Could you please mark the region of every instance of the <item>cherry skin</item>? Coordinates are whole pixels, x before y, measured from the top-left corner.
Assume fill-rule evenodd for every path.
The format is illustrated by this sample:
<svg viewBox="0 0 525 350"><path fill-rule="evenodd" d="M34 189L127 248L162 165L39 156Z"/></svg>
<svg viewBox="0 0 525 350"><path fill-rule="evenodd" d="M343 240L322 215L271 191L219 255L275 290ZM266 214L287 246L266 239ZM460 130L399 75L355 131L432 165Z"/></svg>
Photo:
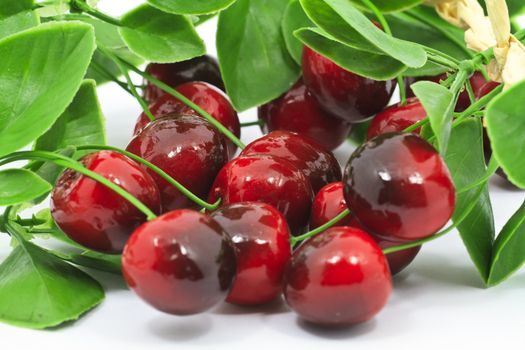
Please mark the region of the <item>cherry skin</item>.
<svg viewBox="0 0 525 350"><path fill-rule="evenodd" d="M345 142L351 129L351 124L338 118L334 117L323 110L315 98L301 79L287 93L275 100L267 104L262 106L258 109L259 119L265 121L265 127L267 131L286 130L298 133L310 137L323 146L328 150L332 150L338 147Z"/></svg>
<svg viewBox="0 0 525 350"><path fill-rule="evenodd" d="M165 64L152 63L147 66L146 72L152 76L173 88L185 83L195 81L203 81L212 84L225 92L224 83L222 79L218 63L215 58L205 55L181 62ZM144 92L144 97L150 104L161 96L167 93L146 80L146 88Z"/></svg>
<svg viewBox="0 0 525 350"><path fill-rule="evenodd" d="M368 129L367 138L369 140L381 134L393 132L400 132L425 118L427 114L422 105L417 98L410 98L405 105L396 104L387 108L375 116ZM419 135L420 129L413 131Z"/></svg>
<svg viewBox="0 0 525 350"><path fill-rule="evenodd" d="M191 115L172 114L151 122L137 135L133 138L128 146L127 150L147 160L160 168L200 198L205 199L217 174L227 161L228 156L224 140L220 132L204 119ZM183 194L153 171L148 170L156 182L161 193L162 205L165 212L177 209L193 208L197 206Z"/></svg>
<svg viewBox="0 0 525 350"><path fill-rule="evenodd" d="M344 199L343 190L344 186L342 182L336 182L323 187L314 199L310 219L310 229L314 229L325 224L347 209L346 201ZM407 249L386 255L392 276L404 270L415 258L422 247L418 246L413 248ZM338 222L335 226L347 226L357 228L369 233L374 240L382 249L398 245L399 243L390 241L377 237L362 226L355 217L351 214Z"/></svg>
<svg viewBox="0 0 525 350"><path fill-rule="evenodd" d="M353 153L345 170L343 182L345 184L344 193L346 203L362 225L382 238L392 241L410 241L425 238L435 233L448 222L454 210L455 204L455 189L447 166L436 150L424 140L415 134L390 133L378 136L361 146Z"/></svg>
<svg viewBox="0 0 525 350"><path fill-rule="evenodd" d="M146 220L146 216L124 198L105 186L75 171L68 169L61 174L51 195L51 213L56 223L65 234L74 241L90 249L105 253L117 254L121 253L127 240L134 230ZM80 161L86 168L110 180L137 198L155 213L159 213L161 209L160 193L153 179L135 162L119 153L108 151L101 151L84 156Z"/></svg>
<svg viewBox="0 0 525 350"><path fill-rule="evenodd" d="M384 109L387 105L391 98L396 86L395 80L385 81L376 81L359 76L342 68L335 63L309 48L304 46L302 63L304 79L305 83L324 109L330 113L348 122L353 123L362 121Z"/></svg>
<svg viewBox="0 0 525 350"><path fill-rule="evenodd" d="M310 208L313 198L313 191L310 183L303 173L292 163L285 159L269 155L251 155L249 156L242 156L232 160L217 175L208 199L209 203L214 203L217 199L221 198L224 205L242 202L253 201L266 203L273 206L284 215L293 235L303 233L307 225Z"/></svg>
<svg viewBox="0 0 525 350"><path fill-rule="evenodd" d="M260 154L266 154L286 159L292 163L303 172L310 181L314 192L316 192L329 183L341 180L342 176L340 166L334 155L309 138L298 134L287 131L273 131L246 146L240 155L244 156Z"/></svg>
<svg viewBox="0 0 525 350"><path fill-rule="evenodd" d="M188 315L202 312L214 306L225 298L235 275L235 258L231 242L219 224L204 214L190 210L176 210L168 213L139 227L132 235L124 250L122 258L122 271L129 287L145 301L160 311L176 315Z"/></svg>
<svg viewBox="0 0 525 350"><path fill-rule="evenodd" d="M293 254L291 262L285 274L284 294L288 305L301 317L307 321L324 326L348 326L368 321L376 315L385 305L391 293L392 287L392 280L386 259L381 250L371 237L361 230L349 227L333 227L307 241L298 248Z"/></svg>
<svg viewBox="0 0 525 350"><path fill-rule="evenodd" d="M285 218L278 210L268 204L252 202L243 202L222 207L209 215L222 227L232 240L235 252L237 270L234 282L226 301L238 305L257 305L272 301L281 294L284 271L291 257L290 234Z"/></svg>

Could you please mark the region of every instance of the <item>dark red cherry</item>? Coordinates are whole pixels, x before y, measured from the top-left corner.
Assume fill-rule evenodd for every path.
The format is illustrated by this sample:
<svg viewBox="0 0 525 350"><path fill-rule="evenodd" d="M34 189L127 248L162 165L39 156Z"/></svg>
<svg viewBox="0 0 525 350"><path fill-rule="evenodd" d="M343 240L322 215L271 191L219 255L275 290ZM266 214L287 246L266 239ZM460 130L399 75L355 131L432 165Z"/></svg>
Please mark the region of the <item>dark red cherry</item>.
<svg viewBox="0 0 525 350"><path fill-rule="evenodd" d="M318 193L313 202L310 220L310 229L314 229L328 222L344 211L347 207L343 194L343 182L336 182L326 186ZM420 250L420 246L413 248L404 250L386 255L386 256L392 275L397 274L409 265L414 259ZM394 243L376 236L360 224L353 214L351 214L338 222L335 226L347 226L360 229L370 234L374 240L382 249L398 245L400 243Z"/></svg>
<svg viewBox="0 0 525 350"><path fill-rule="evenodd" d="M448 222L454 210L455 204L455 189L447 166L436 150L427 142L415 134L390 133L381 135L369 141L360 147L353 153L345 170L343 182L345 199L348 206L362 225L375 234L390 241L409 241L425 238L435 233Z"/></svg>
<svg viewBox="0 0 525 350"><path fill-rule="evenodd" d="M240 126L240 122L237 114L227 97L222 91L207 83L203 82L190 82L177 87L176 90L194 103L198 105L218 121L239 138L241 133ZM150 105L150 111L156 117L160 117L169 114L174 113L194 115L201 117L198 113L173 96L165 94ZM146 114L142 112L136 124L134 133L135 135L150 122ZM228 150L231 157L235 154L237 147L233 142L227 139Z"/></svg>
<svg viewBox="0 0 525 350"><path fill-rule="evenodd" d="M224 83L221 76L219 67L216 59L207 55L205 55L181 62L165 64L152 63L147 66L146 72L155 78L174 88L185 83L195 81L203 81L212 84L225 92ZM155 101L156 99L165 94L165 92L154 85L146 81L146 88L144 92L145 99L150 103Z"/></svg>
<svg viewBox="0 0 525 350"><path fill-rule="evenodd" d="M334 117L323 110L315 98L305 85L301 78L289 91L279 98L263 106L258 109L259 119L266 121L266 129L270 131L279 130L286 130L305 135L313 139L328 150L333 150L345 142L351 129L351 124L338 118Z"/></svg>
<svg viewBox="0 0 525 350"><path fill-rule="evenodd" d="M294 253L290 264L285 274L284 294L288 305L301 317L307 321L326 326L349 326L367 321L374 317L385 305L391 293L392 287L392 280L386 259L379 247L369 235L359 229L348 227L333 227L305 242Z"/></svg>
<svg viewBox="0 0 525 350"><path fill-rule="evenodd" d="M341 167L332 153L326 150L314 141L303 135L299 135L288 131L273 131L246 146L240 155L245 156L259 154L265 154L279 157L288 160L301 170L310 181L314 192L316 192L328 183L338 181L342 178Z"/></svg>
<svg viewBox="0 0 525 350"><path fill-rule="evenodd" d="M313 195L311 184L305 176L294 164L283 158L269 155L251 155L249 156L242 156L232 160L217 175L208 199L212 203L221 197L223 205L242 202L253 201L266 203L273 206L281 212L285 217L293 234L301 234L307 226Z"/></svg>
<svg viewBox="0 0 525 350"><path fill-rule="evenodd" d="M303 58L302 63L304 79L305 83L324 109L334 115L348 122L354 123L362 121L384 109L387 105L391 98L396 86L395 80L385 81L376 81L359 76L342 68L332 61L309 48L305 47L303 53Z"/></svg>
<svg viewBox="0 0 525 350"><path fill-rule="evenodd" d="M125 199L105 186L73 170L67 170L59 177L51 197L51 213L56 223L67 236L76 242L90 249L106 253L120 253L132 232L147 219L145 215ZM110 180L134 196L157 214L161 209L159 191L153 179L135 162L119 153L108 151L101 151L84 156L80 161L86 168Z"/></svg>
<svg viewBox="0 0 525 350"><path fill-rule="evenodd" d="M204 119L196 116L171 114L148 124L139 134L134 137L128 146L127 150L149 161L159 167L192 192L201 198L205 199L217 174L226 162L228 157L224 140L220 132ZM156 182L161 193L162 205L165 212L177 209L197 207L187 197L153 171L148 170Z"/></svg>
<svg viewBox="0 0 525 350"><path fill-rule="evenodd" d="M501 85L502 84L494 81L489 81L482 85L481 88L477 91L476 96L476 98L479 99L485 96Z"/></svg>
<svg viewBox="0 0 525 350"><path fill-rule="evenodd" d="M124 250L122 258L122 270L129 287L145 301L160 311L177 315L187 315L202 312L214 306L225 298L235 275L235 258L231 242L219 224L204 214L190 210L176 210L168 213L139 227L132 235Z"/></svg>
<svg viewBox="0 0 525 350"><path fill-rule="evenodd" d="M266 303L273 300L281 294L284 270L291 257L290 234L285 218L277 209L265 203L245 202L221 207L210 215L215 221L219 223L232 240L235 252L237 270L234 282L227 299L231 303L241 305L256 305Z"/></svg>
<svg viewBox="0 0 525 350"><path fill-rule="evenodd" d="M374 117L369 127L367 137L368 140L385 133L394 132L400 132L418 122L422 120L426 117L426 112L422 105L417 98L410 98L405 105L396 104L385 109ZM414 132L419 134L420 130L419 128Z"/></svg>

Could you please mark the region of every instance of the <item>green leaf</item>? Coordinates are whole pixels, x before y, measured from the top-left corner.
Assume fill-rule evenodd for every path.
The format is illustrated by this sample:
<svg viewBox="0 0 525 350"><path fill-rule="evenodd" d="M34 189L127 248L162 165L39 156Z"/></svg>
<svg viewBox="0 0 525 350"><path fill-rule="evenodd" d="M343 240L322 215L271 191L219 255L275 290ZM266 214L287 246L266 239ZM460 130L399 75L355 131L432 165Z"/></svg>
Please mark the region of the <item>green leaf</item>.
<svg viewBox="0 0 525 350"><path fill-rule="evenodd" d="M497 237L493 250L493 255L488 282L489 286L497 285L506 279L520 268L525 262L525 203L523 203L516 213L511 217Z"/></svg>
<svg viewBox="0 0 525 350"><path fill-rule="evenodd" d="M0 206L7 206L14 205L29 201L51 191L52 187L50 184L34 173L28 170L22 169L10 169L6 170L0 171Z"/></svg>
<svg viewBox="0 0 525 350"><path fill-rule="evenodd" d="M207 14L223 10L232 4L237 0L167 0L147 0L151 5L163 11L176 14L191 14L196 15Z"/></svg>
<svg viewBox="0 0 525 350"><path fill-rule="evenodd" d="M85 251L79 254L66 254L58 253L59 257L76 265L85 267L97 270L111 273L121 275L121 270L122 266L121 261L121 255L112 255L99 253L91 251Z"/></svg>
<svg viewBox="0 0 525 350"><path fill-rule="evenodd" d="M119 30L125 42L134 53L150 61L158 63L169 63L187 60L202 55L206 54L206 49L202 40L196 32L190 19L185 16L166 13L148 5L144 4L124 15L121 20L123 25Z"/></svg>
<svg viewBox="0 0 525 350"><path fill-rule="evenodd" d="M395 38L387 34L382 30L378 28L362 13L350 3L346 0L301 0L301 4L310 18L320 27L336 39L347 45L364 50L388 55L409 67L416 68L422 67L427 61L427 55L423 48L418 44Z"/></svg>
<svg viewBox="0 0 525 350"><path fill-rule="evenodd" d="M0 0L0 39L16 33L39 25L40 22L38 17L32 9L34 5L34 0Z"/></svg>
<svg viewBox="0 0 525 350"><path fill-rule="evenodd" d="M287 51L281 31L282 17L287 5L287 1L279 0L239 0L234 4L219 14L217 37L217 49L221 70L228 94L237 110L242 111L268 102L276 98L289 89L299 77L299 69Z"/></svg>
<svg viewBox="0 0 525 350"><path fill-rule="evenodd" d="M411 85L412 89L422 104L429 118L432 129L437 139L438 148L442 154L446 154L447 145L450 137L451 128L453 113L454 96L449 90L442 85L426 81L421 81Z"/></svg>
<svg viewBox="0 0 525 350"><path fill-rule="evenodd" d="M40 329L56 326L65 322L78 319L81 315L98 305L104 298L104 291L98 282L85 273L33 244L19 239L19 244L4 262L0 266L0 321L17 326Z"/></svg>
<svg viewBox="0 0 525 350"><path fill-rule="evenodd" d="M521 188L525 188L525 157L523 157L523 150L525 150L525 139L523 136L525 133L525 104L521 103L525 100L525 80L497 96L489 105L486 112L486 123L488 135L490 139L494 156L512 183Z"/></svg>
<svg viewBox="0 0 525 350"><path fill-rule="evenodd" d="M423 0L370 0L382 12L390 12L404 10L419 4L423 2ZM361 0L349 0L357 6L365 10L368 10L368 7L365 6Z"/></svg>
<svg viewBox="0 0 525 350"><path fill-rule="evenodd" d="M327 34L316 28L305 28L295 32L296 36L309 47L315 51L330 59L345 69L357 74L371 79L380 80L386 80L393 79L405 70L406 68L402 63L385 55L381 55L353 48L343 44L333 39Z"/></svg>
<svg viewBox="0 0 525 350"><path fill-rule="evenodd" d="M495 233L493 213L489 195L488 186L484 185L480 196L478 187L456 195L456 208L452 220L456 223L474 200L476 202L475 206L464 220L457 227L466 248L484 283L488 281L492 249ZM486 174L486 169L483 150L483 127L479 119L470 119L457 126L452 130L447 153L445 159L454 181L456 189L460 190L482 178Z"/></svg>
<svg viewBox="0 0 525 350"><path fill-rule="evenodd" d="M96 83L92 80L86 80L81 86L76 95L73 101L66 110L49 130L36 141L34 149L39 150L53 151L65 148L69 146L78 146L92 144L105 144L106 142L104 119L99 103L96 90Z"/></svg>
<svg viewBox="0 0 525 350"><path fill-rule="evenodd" d="M0 156L15 151L28 144L48 130L71 102L81 84L94 50L94 34L91 26L78 22L53 22L15 34L0 41L0 119Z"/></svg>
<svg viewBox="0 0 525 350"><path fill-rule="evenodd" d="M352 127L351 131L348 137L348 140L355 145L358 146L362 145L367 139L367 135L369 127L372 121L372 119L369 120L364 122L353 124Z"/></svg>
<svg viewBox="0 0 525 350"><path fill-rule="evenodd" d="M294 60L300 65L302 64L302 60L303 44L292 34L298 29L306 27L313 27L314 25L308 17L302 8L299 0L291 0L285 11L282 22L282 30L286 47Z"/></svg>

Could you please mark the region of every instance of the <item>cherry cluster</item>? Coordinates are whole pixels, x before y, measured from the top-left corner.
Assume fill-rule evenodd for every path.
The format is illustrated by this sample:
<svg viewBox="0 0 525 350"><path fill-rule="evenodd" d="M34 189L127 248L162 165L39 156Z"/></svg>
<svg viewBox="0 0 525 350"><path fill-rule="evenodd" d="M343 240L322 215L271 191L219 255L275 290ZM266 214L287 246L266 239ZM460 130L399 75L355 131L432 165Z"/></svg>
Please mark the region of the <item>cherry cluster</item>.
<svg viewBox="0 0 525 350"><path fill-rule="evenodd" d="M303 56L303 77L282 97L258 108L266 135L248 145L235 157L238 145L184 102L149 83L143 92L154 121L144 112L139 118L127 151L155 165L202 200L219 205L199 211L199 205L153 169L116 151L101 151L84 156L81 161L85 167L107 178L134 196L159 216L147 222L145 215L129 202L106 187L72 170L63 172L52 195L52 214L57 224L71 239L93 250L114 254L122 253L123 274L130 287L144 300L159 310L176 315L186 315L205 311L223 300L238 305L256 305L269 302L283 294L288 305L304 319L321 325L351 325L369 320L384 307L392 290L392 276L405 268L419 254L419 246L385 255L381 250L432 236L448 222L455 208L455 189L446 164L434 148L416 133L403 133L404 129L423 119L426 113L416 98L385 109L396 86L396 81L373 81L347 71L306 47ZM205 111L238 138L241 131L238 115L227 98L217 63L211 57L203 56L186 62L171 64L151 64L147 70L150 75L167 84ZM367 134L368 141L356 149L343 172L331 151L346 139L353 123L361 122L375 115ZM476 75L470 80L476 92L483 92L481 77ZM461 98L457 108L464 110L470 101L468 94ZM426 77L439 80L447 77Z"/></svg>

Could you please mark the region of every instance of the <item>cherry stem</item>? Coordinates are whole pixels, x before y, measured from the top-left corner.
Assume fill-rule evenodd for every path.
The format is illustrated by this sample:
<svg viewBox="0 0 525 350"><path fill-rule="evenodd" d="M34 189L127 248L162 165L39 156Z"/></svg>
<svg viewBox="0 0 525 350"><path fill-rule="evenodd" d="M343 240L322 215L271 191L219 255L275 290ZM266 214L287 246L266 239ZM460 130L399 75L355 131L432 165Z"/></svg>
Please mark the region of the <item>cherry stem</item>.
<svg viewBox="0 0 525 350"><path fill-rule="evenodd" d="M429 119L430 118L426 117L425 118L404 129L403 132L406 133L412 132L425 125L429 123Z"/></svg>
<svg viewBox="0 0 525 350"><path fill-rule="evenodd" d="M321 233L330 228L346 217L350 214L350 210L349 209L345 209L344 211L339 214L331 220L315 229L304 234L299 236L293 237L292 236L290 240L292 247L296 245L297 243L312 237L320 233Z"/></svg>
<svg viewBox="0 0 525 350"><path fill-rule="evenodd" d="M503 90L503 85L496 87L495 89L472 104L464 111L460 113L460 114L453 123L453 127L461 123L465 119L487 105L487 104Z"/></svg>
<svg viewBox="0 0 525 350"><path fill-rule="evenodd" d="M128 68L136 73L140 75L145 79L149 81L154 85L169 94L175 97L198 113L215 127L222 133L230 140L241 149L245 149L245 146L240 139L235 136L232 132L225 127L218 121L205 111L201 107L194 103L176 90L168 85L157 79L147 73L142 71L133 65L126 61L118 57L114 58L118 60Z"/></svg>
<svg viewBox="0 0 525 350"><path fill-rule="evenodd" d="M473 90L472 85L470 81L471 80L467 80L465 84L466 89L469 97L470 101L471 104L475 102L476 100L475 94Z"/></svg>
<svg viewBox="0 0 525 350"><path fill-rule="evenodd" d="M263 125L265 124L263 120L259 120L257 121L242 123L241 122L240 126L243 127L258 126Z"/></svg>
<svg viewBox="0 0 525 350"><path fill-rule="evenodd" d="M90 15L103 21L116 26L120 27L124 26L120 20L107 15L91 7L83 0L70 0L70 4L72 11L77 11L86 13Z"/></svg>
<svg viewBox="0 0 525 350"><path fill-rule="evenodd" d="M22 151L12 153L3 157L0 162L0 166L16 161L23 160L34 160L51 162L60 166L72 169L98 182L112 190L128 201L139 210L146 215L148 221L155 219L157 215L138 199L114 183L102 176L84 167L80 162L65 156L55 153L44 151Z"/></svg>
<svg viewBox="0 0 525 350"><path fill-rule="evenodd" d="M86 145L77 147L77 150L107 150L116 152L120 153L133 160L147 167L160 176L188 198L201 207L207 210L212 211L217 209L220 205L221 199L213 204L211 204L203 200L194 194L180 183L160 168L152 163L128 151L117 148L117 147L101 145Z"/></svg>
<svg viewBox="0 0 525 350"><path fill-rule="evenodd" d="M134 96L127 84L119 80L116 76L109 72L106 68L101 66L100 64L95 61L92 61L91 64L93 69L99 74L103 76L107 79L117 84L123 89L131 95Z"/></svg>

